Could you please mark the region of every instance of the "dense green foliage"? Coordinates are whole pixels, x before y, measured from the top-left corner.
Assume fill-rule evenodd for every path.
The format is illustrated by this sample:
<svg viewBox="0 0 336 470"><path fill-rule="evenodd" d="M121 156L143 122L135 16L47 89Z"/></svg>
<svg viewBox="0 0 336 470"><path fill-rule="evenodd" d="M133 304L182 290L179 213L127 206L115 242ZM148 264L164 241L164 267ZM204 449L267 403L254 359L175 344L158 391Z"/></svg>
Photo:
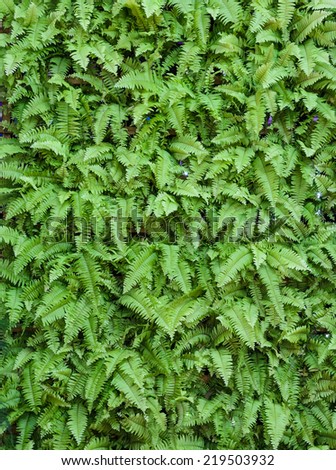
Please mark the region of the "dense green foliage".
<svg viewBox="0 0 336 470"><path fill-rule="evenodd" d="M0 83L6 95L12 119L3 123L14 137L0 140L0 179L4 219L0 231L1 250L0 363L0 447L22 449L336 449L336 307L335 180L336 0L0 0L0 15L9 31L0 35Z"/></svg>

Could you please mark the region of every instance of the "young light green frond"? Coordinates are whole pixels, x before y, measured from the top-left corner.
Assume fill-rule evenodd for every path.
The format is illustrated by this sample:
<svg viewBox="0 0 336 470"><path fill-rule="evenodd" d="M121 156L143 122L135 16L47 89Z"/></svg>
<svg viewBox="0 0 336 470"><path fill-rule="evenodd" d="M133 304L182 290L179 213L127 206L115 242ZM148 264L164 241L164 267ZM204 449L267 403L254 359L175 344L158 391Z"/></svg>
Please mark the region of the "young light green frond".
<svg viewBox="0 0 336 470"><path fill-rule="evenodd" d="M146 17L148 18L153 15L159 15L165 3L165 0L141 0L141 4L145 11Z"/></svg>
<svg viewBox="0 0 336 470"><path fill-rule="evenodd" d="M258 400L254 400L250 399L245 402L243 418L243 432L244 434L248 434L255 424L256 421L258 416L258 412L262 403Z"/></svg>
<svg viewBox="0 0 336 470"><path fill-rule="evenodd" d="M40 115L50 110L50 105L47 98L44 94L40 94L31 99L26 107L25 107L21 117L22 121L32 117L33 116Z"/></svg>
<svg viewBox="0 0 336 470"><path fill-rule="evenodd" d="M217 12L219 19L225 24L232 23L238 25L243 14L243 10L240 4L237 0L224 0L222 1L216 1L215 3L218 8Z"/></svg>
<svg viewBox="0 0 336 470"><path fill-rule="evenodd" d="M281 23L283 30L284 30L288 27L292 20L295 11L296 5L296 0L278 0L277 16L279 19Z"/></svg>
<svg viewBox="0 0 336 470"><path fill-rule="evenodd" d="M74 7L75 14L80 24L83 28L85 30L87 30L90 23L92 14L94 9L94 0L76 0L75 3L75 9Z"/></svg>
<svg viewBox="0 0 336 470"><path fill-rule="evenodd" d="M172 128L176 130L177 134L182 134L183 131L185 127L185 107L183 103L176 103L171 106L167 109L168 117L169 122Z"/></svg>
<svg viewBox="0 0 336 470"><path fill-rule="evenodd" d="M99 144L103 141L106 134L111 119L114 113L114 109L108 105L102 105L97 111L95 117L94 132L95 130L95 144Z"/></svg>
<svg viewBox="0 0 336 470"><path fill-rule="evenodd" d="M309 269L307 264L305 260L292 250L284 247L279 247L275 246L273 249L269 250L268 255L268 260L270 256L271 257L276 260L276 267L283 265L287 266L292 269L301 270L305 270Z"/></svg>
<svg viewBox="0 0 336 470"><path fill-rule="evenodd" d="M315 61L318 57L318 50L314 46L313 40L308 40L303 44L298 46L300 53L298 58L299 60L300 67L307 76L311 75L314 70L316 62Z"/></svg>

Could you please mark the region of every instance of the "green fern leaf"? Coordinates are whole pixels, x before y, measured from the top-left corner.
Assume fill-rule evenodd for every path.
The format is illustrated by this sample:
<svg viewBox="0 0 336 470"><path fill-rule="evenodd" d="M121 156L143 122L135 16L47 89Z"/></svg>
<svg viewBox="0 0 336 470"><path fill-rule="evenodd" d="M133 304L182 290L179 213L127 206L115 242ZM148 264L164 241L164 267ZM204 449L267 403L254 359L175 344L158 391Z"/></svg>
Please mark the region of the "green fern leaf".
<svg viewBox="0 0 336 470"><path fill-rule="evenodd" d="M154 321L155 319L155 312L151 302L148 297L144 291L132 289L128 294L121 296L119 302L124 305L147 320Z"/></svg>
<svg viewBox="0 0 336 470"><path fill-rule="evenodd" d="M235 24L235 25L239 24L241 18L243 14L243 10L241 6L238 1L234 0L224 0L219 2L216 2L218 6L219 10L218 15L220 19L224 24L231 23Z"/></svg>
<svg viewBox="0 0 336 470"><path fill-rule="evenodd" d="M261 279L266 288L266 289L271 301L280 317L283 321L284 317L284 309L279 284L279 278L276 274L274 270L272 270L268 265L262 265L258 271Z"/></svg>
<svg viewBox="0 0 336 470"><path fill-rule="evenodd" d="M87 411L83 404L79 403L75 403L69 411L68 410L69 419L67 424L69 429L76 441L78 445L82 442L84 433L86 429L88 420Z"/></svg>
<svg viewBox="0 0 336 470"><path fill-rule="evenodd" d="M114 113L114 108L108 105L104 105L99 108L96 113L95 118L94 130L95 134L95 143L100 144L103 140L106 134L109 123Z"/></svg>
<svg viewBox="0 0 336 470"><path fill-rule="evenodd" d="M153 247L149 246L143 250L136 258L132 264L125 278L123 290L123 294L129 291L139 282L141 278L145 277L153 270L154 263L157 258L157 254L155 252Z"/></svg>
<svg viewBox="0 0 336 470"><path fill-rule="evenodd" d="M84 30L87 30L90 23L92 12L93 14L94 8L94 0L76 0L75 3L75 14Z"/></svg>
<svg viewBox="0 0 336 470"><path fill-rule="evenodd" d="M296 0L278 0L277 16L281 23L283 31L287 28L291 21L293 17L295 11L296 5Z"/></svg>
<svg viewBox="0 0 336 470"><path fill-rule="evenodd" d="M31 99L26 107L25 107L23 112L21 118L23 121L34 116L41 115L46 112L49 111L50 107L50 103L48 99L44 94L40 94L40 95L35 96Z"/></svg>
<svg viewBox="0 0 336 470"><path fill-rule="evenodd" d="M37 412L38 408L42 403L41 399L42 397L42 391L35 379L32 366L31 364L23 370L23 394L26 400L33 411Z"/></svg>
<svg viewBox="0 0 336 470"><path fill-rule="evenodd" d="M128 375L124 376L117 372L114 377L112 381L112 385L118 390L123 393L130 402L135 405L144 412L147 408L147 404L143 392L134 382Z"/></svg>
<svg viewBox="0 0 336 470"><path fill-rule="evenodd" d="M265 194L265 196L274 206L278 198L278 191L279 179L271 166L266 164L262 158L258 157L254 163L256 178L260 184Z"/></svg>
<svg viewBox="0 0 336 470"><path fill-rule="evenodd" d="M194 20L197 31L201 42L205 45L207 42L209 34L210 18L202 9L196 9L194 15Z"/></svg>
<svg viewBox="0 0 336 470"><path fill-rule="evenodd" d="M269 261L269 257L273 257L276 261L276 267L283 264L287 266L292 269L299 270L308 270L308 266L304 259L303 259L296 253L292 250L284 247L274 247L269 251L267 256Z"/></svg>
<svg viewBox="0 0 336 470"><path fill-rule="evenodd" d="M219 287L221 287L230 282L234 279L238 272L242 270L251 264L253 260L252 252L246 246L242 246L237 249L221 267L220 272L217 278L217 282Z"/></svg>
<svg viewBox="0 0 336 470"><path fill-rule="evenodd" d="M286 428L289 421L289 410L284 407L284 406L277 403L273 403L270 399L266 399L264 404L265 416L265 422L268 433L269 433L271 442L273 449L277 449L283 437Z"/></svg>
<svg viewBox="0 0 336 470"><path fill-rule="evenodd" d="M300 53L298 58L301 70L303 70L306 75L308 76L313 73L315 65L315 60L318 56L318 52L316 48L315 49L313 40L308 40L302 45L298 46L299 48Z"/></svg>
<svg viewBox="0 0 336 470"><path fill-rule="evenodd" d="M182 136L175 140L170 147L171 151L179 155L186 156L193 154L199 157L198 163L201 163L203 159L208 153L204 148L201 142L197 141L196 138L190 135Z"/></svg>
<svg viewBox="0 0 336 470"><path fill-rule="evenodd" d="M243 418L243 434L248 434L255 423L257 419L259 410L262 403L258 400L253 400L249 398L245 401L245 402Z"/></svg>
<svg viewBox="0 0 336 470"><path fill-rule="evenodd" d="M233 364L232 357L230 353L224 349L219 349L215 350L211 350L211 356L215 369L222 378L226 386L228 386L229 380L232 374L233 370Z"/></svg>
<svg viewBox="0 0 336 470"><path fill-rule="evenodd" d="M159 15L165 3L165 0L141 0L141 4L145 11L146 17L148 18L153 15Z"/></svg>
<svg viewBox="0 0 336 470"><path fill-rule="evenodd" d="M324 12L316 11L309 15L305 15L296 25L296 33L295 38L298 42L302 42L319 24L321 24L324 19L329 16L333 12Z"/></svg>
<svg viewBox="0 0 336 470"><path fill-rule="evenodd" d="M247 98L247 106L248 110L246 113L246 120L247 130L251 132L253 138L258 138L260 132L263 127L265 119L266 110L262 98L262 93L259 89L256 94Z"/></svg>
<svg viewBox="0 0 336 470"><path fill-rule="evenodd" d="M89 374L85 389L85 397L88 403L88 411L91 412L95 401L102 390L106 380L105 369L105 362L102 360L98 361L93 370Z"/></svg>
<svg viewBox="0 0 336 470"><path fill-rule="evenodd" d="M172 127L172 128L176 130L177 134L181 134L183 132L185 125L185 107L183 103L177 103L170 106L167 110L167 116L169 123Z"/></svg>
<svg viewBox="0 0 336 470"><path fill-rule="evenodd" d="M31 440L29 440L36 426L36 417L29 413L25 413L23 417L20 418L17 424L17 428L19 432L19 435L17 440L16 449L19 450L31 450L35 443Z"/></svg>
<svg viewBox="0 0 336 470"><path fill-rule="evenodd" d="M223 317L225 322L225 317L229 317L229 322L232 328L238 336L245 344L253 349L256 341L256 337L254 329L244 316L243 310L246 309L246 306L242 306L240 307L234 307L228 310Z"/></svg>

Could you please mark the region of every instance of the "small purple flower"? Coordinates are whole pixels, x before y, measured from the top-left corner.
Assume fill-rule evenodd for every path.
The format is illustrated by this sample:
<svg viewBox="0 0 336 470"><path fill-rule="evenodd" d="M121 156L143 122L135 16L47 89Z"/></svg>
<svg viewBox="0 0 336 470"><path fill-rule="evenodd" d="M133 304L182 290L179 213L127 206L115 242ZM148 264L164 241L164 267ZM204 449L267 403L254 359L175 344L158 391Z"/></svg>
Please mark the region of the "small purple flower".
<svg viewBox="0 0 336 470"><path fill-rule="evenodd" d="M0 102L0 106L2 107L3 106L3 102L1 100Z"/></svg>
<svg viewBox="0 0 336 470"><path fill-rule="evenodd" d="M316 122L318 121L318 117L316 114L313 118L313 121Z"/></svg>
<svg viewBox="0 0 336 470"><path fill-rule="evenodd" d="M267 125L270 126L271 125L273 121L273 117L271 116L270 115L267 121Z"/></svg>
<svg viewBox="0 0 336 470"><path fill-rule="evenodd" d="M151 118L148 116L146 118L147 121L150 121Z"/></svg>
<svg viewBox="0 0 336 470"><path fill-rule="evenodd" d="M181 159L179 162L180 167L181 166L183 165L183 161Z"/></svg>
<svg viewBox="0 0 336 470"><path fill-rule="evenodd" d="M184 41L179 41L178 40L177 45L184 45Z"/></svg>

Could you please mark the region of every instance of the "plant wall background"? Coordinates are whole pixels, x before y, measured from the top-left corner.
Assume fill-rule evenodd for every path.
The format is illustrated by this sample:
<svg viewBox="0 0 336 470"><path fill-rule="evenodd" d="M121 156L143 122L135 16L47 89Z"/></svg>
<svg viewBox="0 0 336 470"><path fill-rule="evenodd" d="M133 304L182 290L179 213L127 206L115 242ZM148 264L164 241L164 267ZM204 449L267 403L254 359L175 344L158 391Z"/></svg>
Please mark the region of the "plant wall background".
<svg viewBox="0 0 336 470"><path fill-rule="evenodd" d="M336 449L336 321L335 175L336 9L335 0L22 0L1 0L0 11L5 32L0 35L0 82L5 102L2 134L13 134L0 140L2 220L0 231L1 248L0 367L0 447L6 449Z"/></svg>

